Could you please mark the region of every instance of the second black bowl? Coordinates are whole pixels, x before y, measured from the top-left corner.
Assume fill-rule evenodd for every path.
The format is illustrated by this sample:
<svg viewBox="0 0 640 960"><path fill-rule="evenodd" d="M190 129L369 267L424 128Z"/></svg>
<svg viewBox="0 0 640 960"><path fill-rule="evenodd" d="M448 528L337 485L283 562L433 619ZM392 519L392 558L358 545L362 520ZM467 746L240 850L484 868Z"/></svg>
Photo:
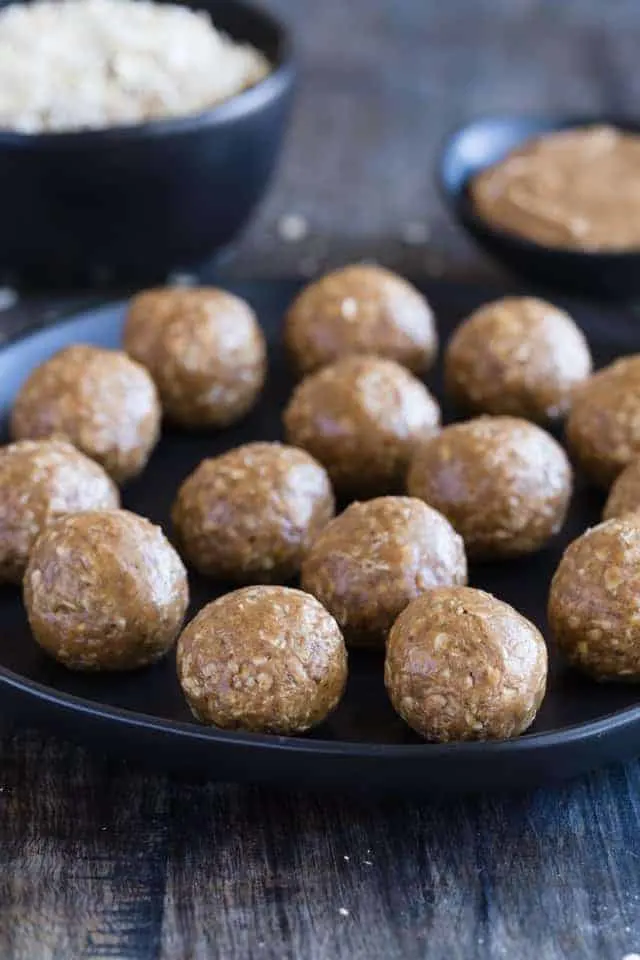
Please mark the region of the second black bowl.
<svg viewBox="0 0 640 960"><path fill-rule="evenodd" d="M209 12L216 26L237 40L251 43L265 54L273 66L272 72L255 86L198 116L155 121L143 125L66 133L30 134L0 132L0 274L12 281L50 285L86 283L102 278L141 282L162 279L169 270L193 267L208 259L238 234L265 190L280 147L289 112L294 76L288 33L275 19L242 0L186 0L186 5Z"/></svg>
<svg viewBox="0 0 640 960"><path fill-rule="evenodd" d="M559 291L602 298L628 299L640 296L640 251L593 253L547 247L493 227L475 213L468 190L471 179L482 170L498 162L526 141L544 134L564 129L605 124L636 133L640 133L640 122L625 118L601 115L576 117L492 117L476 120L457 130L447 142L440 158L439 179L443 196L455 218L483 248L504 265L535 284L547 285Z"/></svg>

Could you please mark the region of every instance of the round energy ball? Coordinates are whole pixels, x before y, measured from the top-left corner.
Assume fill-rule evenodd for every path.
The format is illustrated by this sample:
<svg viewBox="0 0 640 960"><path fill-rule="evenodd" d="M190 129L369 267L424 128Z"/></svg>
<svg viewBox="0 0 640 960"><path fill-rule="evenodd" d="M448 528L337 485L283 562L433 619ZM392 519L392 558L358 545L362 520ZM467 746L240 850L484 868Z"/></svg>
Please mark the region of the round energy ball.
<svg viewBox="0 0 640 960"><path fill-rule="evenodd" d="M23 440L0 448L0 582L21 583L32 546L40 534L52 521L63 515L89 510L105 510L119 508L120 500L118 489L104 470L66 441L51 439L38 441Z"/></svg>
<svg viewBox="0 0 640 960"><path fill-rule="evenodd" d="M203 574L218 579L240 582L275 582L288 580L298 573L302 561L315 537L334 515L335 507L331 485L325 469L304 451L276 443L258 442L239 447L218 457L204 460L180 487L173 509L172 516L180 549L187 561Z"/></svg>
<svg viewBox="0 0 640 960"><path fill-rule="evenodd" d="M61 350L34 370L19 391L11 416L11 431L14 439L40 439L56 435L66 439L88 456L100 463L116 482L121 483L139 474L144 468L159 437L160 427L160 406L155 385L145 369L122 352L85 345L74 345Z"/></svg>
<svg viewBox="0 0 640 960"><path fill-rule="evenodd" d="M537 628L509 605L482 591L465 587L440 587L420 596L403 611L392 627L387 644L385 667L385 684L394 708L410 727L427 740L442 742L469 740L504 739L518 736L530 726L544 697L547 675L547 652L544 640Z"/></svg>
<svg viewBox="0 0 640 960"><path fill-rule="evenodd" d="M345 495L372 496L399 491L403 485L409 462L417 445L439 431L440 409L425 386L405 369L392 361L366 356L345 358L310 375L296 388L284 413L285 430L289 442L308 451L325 466L336 489Z"/></svg>
<svg viewBox="0 0 640 960"><path fill-rule="evenodd" d="M550 592L548 613L550 626L560 649L572 664L599 680L621 679L640 681L640 528L633 518L629 516L606 521L591 529L570 544L563 556L553 579Z"/></svg>
<svg viewBox="0 0 640 960"><path fill-rule="evenodd" d="M247 303L235 296L217 288L168 288L145 291L132 300L125 323L123 344L128 354L147 368L156 383L164 412L174 423L188 428L223 427L241 419L254 405L266 377L266 347L264 338L254 313Z"/></svg>
<svg viewBox="0 0 640 960"><path fill-rule="evenodd" d="M591 480L601 486L608 487L622 470L633 460L640 456L640 354L620 359L593 375L575 394L571 411L566 424L566 438L570 453Z"/></svg>
<svg viewBox="0 0 640 960"><path fill-rule="evenodd" d="M348 644L384 647L389 629L402 610L416 597L435 586L466 584L467 566L463 542L446 518L419 500L409 497L389 496L353 504L328 524L315 541L303 563L301 577L302 588L316 597L336 619Z"/></svg>
<svg viewBox="0 0 640 960"><path fill-rule="evenodd" d="M438 341L433 313L425 298L403 278L379 266L353 265L332 272L307 286L297 297L287 314L285 322L285 343L297 373L304 375L350 354L370 354L396 361L416 373L423 373L431 366L437 353Z"/></svg>
<svg viewBox="0 0 640 960"><path fill-rule="evenodd" d="M227 594L204 608L182 633L176 650L179 681L191 710L199 720L222 728L296 735L321 723L340 701L347 679L347 655L340 629L331 615L312 597L298 590L275 586L253 586Z"/></svg>
<svg viewBox="0 0 640 960"><path fill-rule="evenodd" d="M603 513L603 519L607 520L624 516L640 510L640 459L632 462L618 475L611 488Z"/></svg>
<svg viewBox="0 0 640 960"><path fill-rule="evenodd" d="M187 576L179 557L160 529L145 519L126 510L80 512L58 519L47 528L34 545L24 578L24 598L29 622L36 641L49 654L71 669L86 671L119 671L133 669L153 663L168 652L180 630L189 599Z"/></svg>
<svg viewBox="0 0 640 960"><path fill-rule="evenodd" d="M591 353L583 333L566 312L544 301L529 297L507 297L481 307L457 328L448 346L445 357L445 379L447 391L460 406L474 413L507 414L543 423L560 420L568 413L575 387L586 380L592 369Z"/></svg>
<svg viewBox="0 0 640 960"><path fill-rule="evenodd" d="M505 558L532 553L543 547L564 524L572 490L572 471L566 455L558 443L540 427L518 418L486 416L448 427L417 450L408 475L408 491L444 514L463 538L468 555L475 559Z"/></svg>

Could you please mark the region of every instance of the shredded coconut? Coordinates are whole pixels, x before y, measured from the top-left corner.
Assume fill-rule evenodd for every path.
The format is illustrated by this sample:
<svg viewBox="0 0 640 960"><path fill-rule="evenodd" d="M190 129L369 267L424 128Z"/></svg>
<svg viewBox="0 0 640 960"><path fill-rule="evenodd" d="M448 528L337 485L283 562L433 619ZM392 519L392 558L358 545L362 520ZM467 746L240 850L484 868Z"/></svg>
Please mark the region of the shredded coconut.
<svg viewBox="0 0 640 960"><path fill-rule="evenodd" d="M307 221L302 215L295 213L289 213L283 215L278 222L278 231L280 238L286 242L294 243L302 241L307 236L309 227Z"/></svg>
<svg viewBox="0 0 640 960"><path fill-rule="evenodd" d="M271 68L263 54L249 45L238 43L216 30L207 14L172 4L157 4L144 0L38 0L29 4L13 3L0 12L0 128L29 133L137 124L154 119L198 113L233 96L264 78Z"/></svg>

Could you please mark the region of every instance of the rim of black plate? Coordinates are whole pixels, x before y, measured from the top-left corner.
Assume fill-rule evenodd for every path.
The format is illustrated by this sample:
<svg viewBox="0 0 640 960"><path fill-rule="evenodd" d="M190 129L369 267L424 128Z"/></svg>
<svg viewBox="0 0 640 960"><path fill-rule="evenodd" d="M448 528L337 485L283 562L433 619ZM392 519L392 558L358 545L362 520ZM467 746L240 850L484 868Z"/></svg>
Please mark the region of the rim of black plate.
<svg viewBox="0 0 640 960"><path fill-rule="evenodd" d="M223 730L219 728L201 726L185 721L165 719L148 714L109 705L68 694L28 679L4 667L0 667L0 684L5 684L17 692L35 699L58 710L116 724L125 729L154 731L184 739L258 749L284 749L294 752L341 756L374 757L382 755L388 758L400 760L419 754L432 757L450 755L494 755L526 752L586 741L640 724L640 705L613 712L595 720L574 724L555 730L524 734L513 739L490 741L462 741L443 744L431 743L395 744L296 737Z"/></svg>

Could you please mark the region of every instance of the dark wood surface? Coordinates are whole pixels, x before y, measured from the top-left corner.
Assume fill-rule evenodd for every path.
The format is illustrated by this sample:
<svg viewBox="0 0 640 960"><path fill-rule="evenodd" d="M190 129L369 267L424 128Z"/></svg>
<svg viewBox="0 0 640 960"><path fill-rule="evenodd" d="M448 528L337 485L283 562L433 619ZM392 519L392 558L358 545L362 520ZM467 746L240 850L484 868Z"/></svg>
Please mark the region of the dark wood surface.
<svg viewBox="0 0 640 960"><path fill-rule="evenodd" d="M187 786L132 770L35 733L5 729L0 744L0 958L20 960L121 958L125 960L423 960L583 960L619 960L640 950L640 766L609 769L565 786L528 795L421 802L310 795L213 785ZM350 258L370 257L412 273L498 276L447 221L433 188L433 160L445 132L472 114L504 110L597 109L634 110L640 79L637 67L640 15L636 0L363 0L269 0L295 26L305 68L292 133L276 184L255 222L224 268L232 275L311 273ZM63 312L70 301L45 297L0 313L3 336ZM289 212L305 216L310 234L298 244L282 240L280 220ZM428 245L407 244L416 222L431 232Z"/></svg>

